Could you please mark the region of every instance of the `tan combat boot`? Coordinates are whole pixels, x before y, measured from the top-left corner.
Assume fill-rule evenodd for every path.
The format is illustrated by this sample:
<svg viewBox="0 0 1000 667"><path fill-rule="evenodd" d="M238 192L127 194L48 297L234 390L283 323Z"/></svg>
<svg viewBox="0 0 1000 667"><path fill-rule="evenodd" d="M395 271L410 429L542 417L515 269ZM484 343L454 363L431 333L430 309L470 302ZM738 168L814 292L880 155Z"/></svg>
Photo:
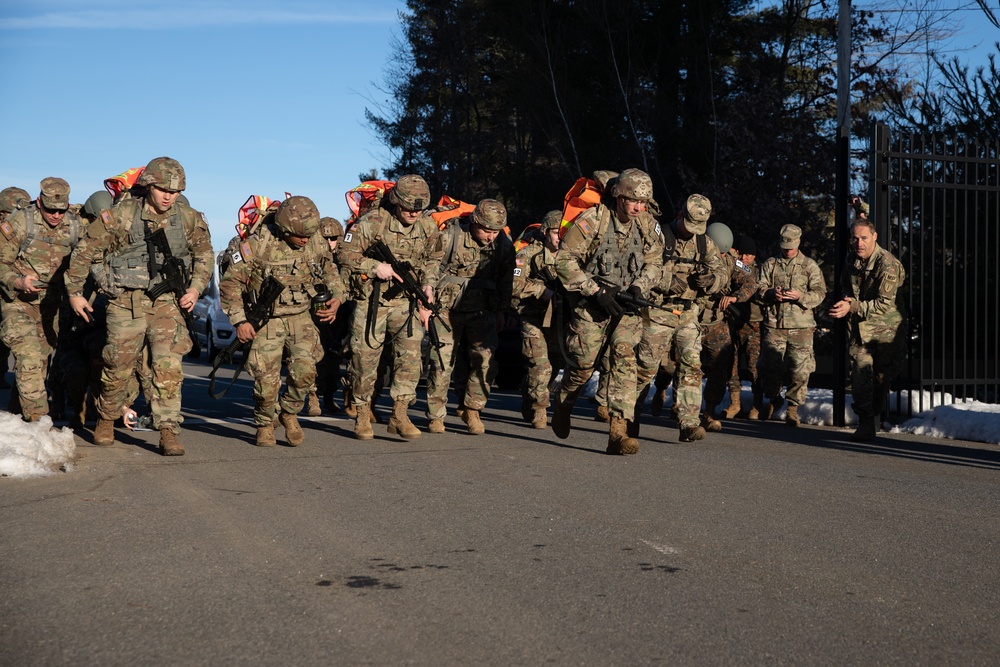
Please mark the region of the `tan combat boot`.
<svg viewBox="0 0 1000 667"><path fill-rule="evenodd" d="M355 420L357 416L357 409L353 402L353 392L349 386L345 386L344 391L344 411L345 415Z"/></svg>
<svg viewBox="0 0 1000 667"><path fill-rule="evenodd" d="M285 412L281 412L279 418L279 422L284 426L285 430L286 440L290 446L298 446L304 442L304 433L297 420L297 416L291 413Z"/></svg>
<svg viewBox="0 0 1000 667"><path fill-rule="evenodd" d="M785 420L786 424L792 427L798 427L800 424L800 420L797 411L798 405L789 405L787 409L786 414Z"/></svg>
<svg viewBox="0 0 1000 667"><path fill-rule="evenodd" d="M393 411L388 423L387 429L389 434L398 435L406 439L414 439L421 437L421 432L412 423L408 418L407 411L409 404L409 400L396 400L394 403Z"/></svg>
<svg viewBox="0 0 1000 667"><path fill-rule="evenodd" d="M784 399L780 394L770 399L762 414L762 419L766 421L772 419L784 403Z"/></svg>
<svg viewBox="0 0 1000 667"><path fill-rule="evenodd" d="M730 390L730 405L723 413L726 419L732 419L739 415L741 408L741 390Z"/></svg>
<svg viewBox="0 0 1000 667"><path fill-rule="evenodd" d="M599 422L608 423L611 419L609 411L607 407L603 405L599 405L596 410L594 420Z"/></svg>
<svg viewBox="0 0 1000 667"><path fill-rule="evenodd" d="M681 426L679 430L679 438L681 442L691 442L704 439L706 436L706 431L701 425L689 425L687 426Z"/></svg>
<svg viewBox="0 0 1000 667"><path fill-rule="evenodd" d="M185 454L185 449L178 440L176 434L168 428L160 428L160 440L159 445L163 456L181 456Z"/></svg>
<svg viewBox="0 0 1000 667"><path fill-rule="evenodd" d="M307 397L307 407L306 411L307 415L311 417L320 416L322 413L322 407L317 392L310 392Z"/></svg>
<svg viewBox="0 0 1000 667"><path fill-rule="evenodd" d="M752 406L748 414L748 418L752 420L760 419L760 417L763 412L763 396L761 390L754 390L753 395L753 401Z"/></svg>
<svg viewBox="0 0 1000 667"><path fill-rule="evenodd" d="M355 406L357 415L356 418L354 431L356 439L363 440L369 440L373 439L373 430L370 421L370 405L366 404Z"/></svg>
<svg viewBox="0 0 1000 667"><path fill-rule="evenodd" d="M114 444L114 420L99 418L94 431L94 444L100 446L109 446Z"/></svg>
<svg viewBox="0 0 1000 667"><path fill-rule="evenodd" d="M439 418L432 418L429 422L428 428L428 432L433 434L437 434L444 433L445 429L444 420Z"/></svg>
<svg viewBox="0 0 1000 667"><path fill-rule="evenodd" d="M546 408L541 407L534 408L531 424L533 429L542 429L546 428L548 421Z"/></svg>
<svg viewBox="0 0 1000 667"><path fill-rule="evenodd" d="M274 422L263 425L258 425L257 428L255 445L259 447L270 447L276 445L276 440L274 434Z"/></svg>
<svg viewBox="0 0 1000 667"><path fill-rule="evenodd" d="M462 419L467 425L469 434L476 435L484 434L485 428L480 419L479 410L469 408L465 408L462 414Z"/></svg>
<svg viewBox="0 0 1000 667"><path fill-rule="evenodd" d="M706 405L706 409L700 416L701 425L709 432L720 432L722 429L722 425L720 421L715 418L716 405Z"/></svg>
<svg viewBox="0 0 1000 667"><path fill-rule="evenodd" d="M639 441L628 436L626 420L622 417L612 416L610 420L609 435L607 453L614 455L630 455L639 452Z"/></svg>

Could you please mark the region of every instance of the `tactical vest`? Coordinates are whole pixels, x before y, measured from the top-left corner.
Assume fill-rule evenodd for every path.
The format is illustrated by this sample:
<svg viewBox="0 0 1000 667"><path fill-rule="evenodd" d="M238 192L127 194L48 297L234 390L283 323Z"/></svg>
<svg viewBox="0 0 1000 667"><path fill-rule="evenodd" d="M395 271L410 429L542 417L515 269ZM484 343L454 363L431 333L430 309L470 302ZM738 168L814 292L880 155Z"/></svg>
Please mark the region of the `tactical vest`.
<svg viewBox="0 0 1000 667"><path fill-rule="evenodd" d="M461 303L463 311L479 310L482 305L488 310L497 310L496 292L498 287L497 278L498 267L496 263L504 254L506 245L510 245L509 251L513 252L512 243L505 233L501 232L494 241L494 245L490 252L492 265L486 267L486 275L478 275L481 264L472 265L458 264L454 258L460 240L467 234L471 234L468 221L460 218L455 218L450 221L448 228L444 233L449 234L448 247L442 258L442 270L438 288L450 283L459 287L446 297L442 295L443 301L448 301L447 307L452 308ZM452 267L457 265L457 273L466 275L456 275L451 272ZM469 294L470 290L482 292L478 294Z"/></svg>
<svg viewBox="0 0 1000 667"><path fill-rule="evenodd" d="M20 246L17 258L35 272L42 283L49 283L53 277L65 263L66 259L79 242L80 220L78 216L67 211L66 216L70 216L70 238L57 241L53 243L45 243L49 246L60 246L66 249L59 264L55 266L48 265L40 267L39 262L31 260L29 250L45 223L37 219L38 210L34 204L23 209L25 221L25 237Z"/></svg>
<svg viewBox="0 0 1000 667"><path fill-rule="evenodd" d="M260 288L267 276L272 276L285 287L274 306L273 316L286 316L304 312L310 308L312 298L318 293L316 284L323 284L322 249L317 247L316 239L321 237L314 235L306 245L300 249L292 249L287 243L283 243L280 231L275 224L270 223L259 230L259 241L254 251L260 270L255 269L250 279L250 288L256 292Z"/></svg>
<svg viewBox="0 0 1000 667"><path fill-rule="evenodd" d="M597 228L604 230L601 234L601 242L597 250L584 267L584 271L602 277L614 284L624 288L632 284L640 275L644 267L644 231L638 219L632 223L640 233L630 233L626 241L626 246L623 250L619 248L617 234L612 223L610 209L605 208Z"/></svg>
<svg viewBox="0 0 1000 667"><path fill-rule="evenodd" d="M129 230L128 243L125 247L107 258L106 263L110 269L112 286L124 289L150 289L163 280L159 273L150 277L149 267L150 257L145 237L149 234L145 221L141 219L144 205L143 200L137 200L136 210ZM183 260L186 266L191 267L192 261L180 209L178 208L169 218L164 230L172 255ZM158 267L164 260L163 255L157 251L155 258Z"/></svg>

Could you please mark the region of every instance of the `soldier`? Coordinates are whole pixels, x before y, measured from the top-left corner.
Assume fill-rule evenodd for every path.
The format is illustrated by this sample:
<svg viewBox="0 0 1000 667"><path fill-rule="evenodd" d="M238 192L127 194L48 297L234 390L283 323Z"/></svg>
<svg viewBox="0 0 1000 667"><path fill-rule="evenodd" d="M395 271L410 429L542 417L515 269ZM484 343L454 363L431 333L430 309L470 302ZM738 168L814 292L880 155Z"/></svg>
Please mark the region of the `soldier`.
<svg viewBox="0 0 1000 667"><path fill-rule="evenodd" d="M851 252L847 258L842 276L843 298L832 307L829 314L835 318L849 318L853 408L860 424L851 437L852 441L870 441L876 437L892 379L900 371L905 355L905 339L906 305L897 293L905 277L903 266L892 254L878 245L874 223L860 215L851 227Z"/></svg>
<svg viewBox="0 0 1000 667"><path fill-rule="evenodd" d="M136 183L142 189L121 200L115 207L101 212L99 221L91 225L72 256L65 280L74 312L89 322L92 308L81 292L93 264L99 264L96 276L99 288L108 295L107 322L107 343L103 352L102 392L98 402L99 419L94 434L94 444L105 447L114 443L114 423L128 403L129 377L134 373L143 343L149 345L152 376L151 404L154 429L159 430L161 453L166 456L183 456L184 448L178 439L181 420L182 359L192 348L185 317L209 283L214 265L214 254L208 229L202 214L177 200L186 183L184 170L178 162L165 156L151 160ZM148 293L166 280L160 269L169 258L145 239L161 229L165 234L172 257L178 258L191 279L180 295L168 289L152 299Z"/></svg>
<svg viewBox="0 0 1000 667"><path fill-rule="evenodd" d="M63 278L70 255L80 238L82 222L77 214L69 210L70 185L61 178L48 177L41 181L41 191L35 202L13 212L0 226L0 284L5 302L3 308L2 340L13 351L15 362L15 375L23 420L30 422L36 421L49 412L45 380L50 356L57 345L60 309L65 297Z"/></svg>
<svg viewBox="0 0 1000 667"><path fill-rule="evenodd" d="M682 210L666 230L662 279L654 287L654 294L664 309L650 309L649 321L638 347L638 384L641 398L648 392L648 386L665 358L674 358L676 379L675 401L680 441L687 442L703 439L706 433L699 416L702 401L701 330L698 322L699 302L728 285L726 268L714 241L706 235L707 222L712 213L711 203L705 195L693 194L688 197ZM635 415L640 414L642 403L642 398L635 404Z"/></svg>
<svg viewBox="0 0 1000 667"><path fill-rule="evenodd" d="M388 424L388 432L410 440L422 434L409 420L407 409L415 398L422 365L421 344L425 332L419 324L415 299L397 288L402 279L393 269L392 264L368 257L369 248L380 241L384 242L397 261L409 263L424 288L429 284L423 279L439 232L435 220L424 212L430 201L429 187L422 177L413 174L401 177L376 208L362 216L341 243L338 256L340 266L350 273L351 296L357 300L351 331L352 402L356 410L355 435L358 440L373 439L371 401L383 346L391 344L394 354L390 393L394 401L393 413Z"/></svg>
<svg viewBox="0 0 1000 667"><path fill-rule="evenodd" d="M9 187L0 191L0 223L6 220L13 211L28 205L31 201L29 193L21 188ZM0 388L10 388L5 376L9 369L10 348L0 338ZM2 299L0 299L0 317L2 317Z"/></svg>
<svg viewBox="0 0 1000 667"><path fill-rule="evenodd" d="M763 420L771 419L787 399L788 405L785 421L790 426L799 426L798 407L806 400L809 377L816 367L813 345L815 322L812 309L822 302L826 293L826 285L818 264L799 250L802 231L797 225L786 224L780 230L781 256L768 259L762 266L757 290L764 307L764 320L761 355L758 366L764 395L769 401L763 412ZM786 372L790 378L784 400L780 393Z"/></svg>
<svg viewBox="0 0 1000 667"><path fill-rule="evenodd" d="M727 418L737 417L741 410L741 394L742 386L741 377L744 373L750 378L753 402L748 413L749 419L757 419L763 410L763 395L760 385L757 367L760 354L760 329L763 316L755 289L753 296L746 302L737 304L740 314L738 319L731 321L731 334L735 350L729 384L731 404L724 413ZM744 234L738 240L734 249L738 260L749 268L755 284L759 278L760 272L760 264L756 262L756 244L750 236Z"/></svg>
<svg viewBox="0 0 1000 667"><path fill-rule="evenodd" d="M526 377L522 389L522 416L538 430L547 427L547 409L550 403L549 386L561 361L561 353L558 348L556 323L559 316L555 309L560 307L558 293L562 286L555 272L555 257L559 248L562 211L554 210L546 214L541 224L542 240L532 242L517 253L513 275L514 304L520 317L522 337L522 351L528 366Z"/></svg>
<svg viewBox="0 0 1000 667"><path fill-rule="evenodd" d="M299 446L305 439L297 418L316 379L316 360L323 356L319 333L312 320L311 307L319 295L330 296L315 314L321 323L333 323L346 292L326 241L319 233L321 216L312 200L303 196L292 196L282 202L273 217L245 241L231 259L230 267L219 284L223 308L236 330L237 338L243 343L254 341L248 353L246 367L254 379L254 417L257 446L275 446L274 425L279 422L283 425L289 446ZM258 295L267 277L272 277L284 286L264 326L258 330L247 320L244 303ZM283 352L287 358L286 391L279 397Z"/></svg>
<svg viewBox="0 0 1000 667"><path fill-rule="evenodd" d="M503 231L507 221L506 210L502 203L493 199L482 199L465 222L454 218L438 237L433 262L427 270L426 281L435 287L427 292L441 309L440 316L451 331L441 325L437 332L442 344L440 352L445 368L441 368L433 351L427 383L427 413L430 420L428 430L432 433L444 433L448 388L455 362L455 345L467 359L466 372L456 377L455 390L461 405L459 413L470 434L479 435L485 431L479 415L487 402L496 370L495 352L499 343L498 333L504 326L511 304L515 257L511 241ZM425 327L429 326L430 311L421 308L421 318Z"/></svg>
<svg viewBox="0 0 1000 667"><path fill-rule="evenodd" d="M642 317L638 309L624 310L615 297L621 291L642 299L660 281L663 267L663 237L659 225L646 208L653 195L652 181L646 172L632 168L623 171L606 191L608 195L597 205L582 212L564 236L556 262L557 273L567 291L572 293L573 312L566 337L567 362L553 411L552 426L557 437L565 439L570 435L572 408L604 347L610 348L608 397L610 420L607 453L619 455L638 453L639 442L627 434L627 419L632 417L636 400L636 347L643 333Z"/></svg>
<svg viewBox="0 0 1000 667"><path fill-rule="evenodd" d="M342 303L337 312L337 317L332 324L317 322L320 334L320 339L324 352L322 360L317 363L317 376L315 389L309 394L307 413L311 416L319 416L324 408L329 411L339 411L332 398L340 384L341 368L346 340L350 332L350 323L354 308L354 302L349 300ZM325 240L332 258L336 258L338 245L343 233L343 227L339 221L331 217L323 217L320 221L320 232ZM322 394L322 406L319 400Z"/></svg>
<svg viewBox="0 0 1000 667"><path fill-rule="evenodd" d="M702 365L706 378L704 390L705 409L701 422L707 431L721 431L721 424L716 417L716 408L721 403L731 372L734 354L733 342L730 333L730 322L740 316L731 307L738 303L746 303L756 292L756 282L749 268L740 261L732 250L733 235L729 227L722 223L716 222L707 227L707 235L716 243L725 267L728 279L721 289L702 301L701 323L702 331ZM734 402L738 411L740 402L738 390Z"/></svg>

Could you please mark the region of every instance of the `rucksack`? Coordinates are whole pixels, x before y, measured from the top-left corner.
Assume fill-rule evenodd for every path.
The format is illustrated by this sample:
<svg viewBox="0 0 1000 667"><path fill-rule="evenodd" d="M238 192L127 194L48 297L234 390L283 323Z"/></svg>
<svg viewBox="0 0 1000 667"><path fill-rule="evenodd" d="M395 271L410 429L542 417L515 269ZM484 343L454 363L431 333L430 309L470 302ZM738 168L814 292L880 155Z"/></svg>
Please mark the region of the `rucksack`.
<svg viewBox="0 0 1000 667"><path fill-rule="evenodd" d="M601 200L609 182L617 176L617 172L602 170L594 171L593 178L579 177L564 197L563 212L563 217L560 229L560 238L562 238L580 215L586 210L599 204Z"/></svg>

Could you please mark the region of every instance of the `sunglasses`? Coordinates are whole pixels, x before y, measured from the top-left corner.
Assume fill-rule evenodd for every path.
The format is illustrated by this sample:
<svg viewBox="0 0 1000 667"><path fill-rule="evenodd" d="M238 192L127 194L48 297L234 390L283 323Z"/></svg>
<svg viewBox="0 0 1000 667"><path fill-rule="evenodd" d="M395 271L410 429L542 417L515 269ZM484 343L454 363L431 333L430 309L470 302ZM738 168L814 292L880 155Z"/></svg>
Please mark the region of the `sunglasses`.
<svg viewBox="0 0 1000 667"><path fill-rule="evenodd" d="M50 215L63 215L68 211L65 209L51 209L41 204L41 210Z"/></svg>

